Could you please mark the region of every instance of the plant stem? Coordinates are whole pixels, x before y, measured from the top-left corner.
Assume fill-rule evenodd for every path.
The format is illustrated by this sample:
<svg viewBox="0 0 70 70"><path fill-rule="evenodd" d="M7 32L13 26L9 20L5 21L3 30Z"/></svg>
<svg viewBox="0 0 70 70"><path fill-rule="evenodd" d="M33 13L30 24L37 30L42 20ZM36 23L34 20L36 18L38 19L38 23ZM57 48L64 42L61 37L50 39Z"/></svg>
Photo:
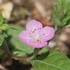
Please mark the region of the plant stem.
<svg viewBox="0 0 70 70"><path fill-rule="evenodd" d="M40 49L35 48L32 56L30 59L34 59L38 54L40 50Z"/></svg>

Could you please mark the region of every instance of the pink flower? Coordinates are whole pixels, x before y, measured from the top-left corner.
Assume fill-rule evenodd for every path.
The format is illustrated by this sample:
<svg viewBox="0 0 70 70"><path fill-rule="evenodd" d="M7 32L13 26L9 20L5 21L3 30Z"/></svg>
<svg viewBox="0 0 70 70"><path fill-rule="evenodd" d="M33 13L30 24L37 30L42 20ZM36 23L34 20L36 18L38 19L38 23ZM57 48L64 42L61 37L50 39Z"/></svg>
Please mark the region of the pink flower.
<svg viewBox="0 0 70 70"><path fill-rule="evenodd" d="M26 30L22 31L19 35L20 40L26 44L35 48L41 48L47 45L49 40L51 40L54 36L55 31L54 30L53 28L48 26L44 27L43 27L41 23L35 20L31 20L26 26Z"/></svg>

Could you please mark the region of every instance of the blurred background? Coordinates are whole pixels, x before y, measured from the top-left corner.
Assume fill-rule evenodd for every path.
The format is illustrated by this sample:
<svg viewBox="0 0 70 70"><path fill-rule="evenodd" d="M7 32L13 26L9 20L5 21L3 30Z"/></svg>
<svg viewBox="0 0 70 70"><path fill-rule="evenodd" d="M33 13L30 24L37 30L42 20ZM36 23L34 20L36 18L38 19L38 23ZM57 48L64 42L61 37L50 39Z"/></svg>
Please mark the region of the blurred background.
<svg viewBox="0 0 70 70"><path fill-rule="evenodd" d="M52 11L53 4L54 4L56 0L0 0L0 11L2 11L3 17L11 23L19 24L24 25L27 23L25 22L31 19L35 19L38 20L44 24L42 25L47 25L52 26L52 24L48 21L51 21Z"/></svg>

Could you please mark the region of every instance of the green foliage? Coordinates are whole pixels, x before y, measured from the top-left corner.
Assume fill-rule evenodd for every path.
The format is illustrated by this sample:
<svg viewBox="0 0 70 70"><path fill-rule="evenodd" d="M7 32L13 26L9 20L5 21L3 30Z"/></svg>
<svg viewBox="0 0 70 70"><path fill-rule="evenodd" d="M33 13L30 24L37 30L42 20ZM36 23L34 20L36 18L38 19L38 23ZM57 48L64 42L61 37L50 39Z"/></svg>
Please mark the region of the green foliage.
<svg viewBox="0 0 70 70"><path fill-rule="evenodd" d="M0 35L0 47L4 41L4 39L3 35Z"/></svg>
<svg viewBox="0 0 70 70"><path fill-rule="evenodd" d="M51 51L46 53L41 54L37 59L32 60L32 63L34 70L70 70L70 61L66 56L59 52L54 50Z"/></svg>
<svg viewBox="0 0 70 70"><path fill-rule="evenodd" d="M25 28L20 27L22 26L16 25L10 25L10 29L8 31L9 38L8 36L7 40L8 44L11 49L12 53L19 56L23 56L27 54L29 54L33 52L33 48L27 45L26 45L20 41L18 35L19 37L19 33Z"/></svg>
<svg viewBox="0 0 70 70"><path fill-rule="evenodd" d="M8 28L8 24L6 24L3 17L1 11L0 13L0 46L3 44L5 36L6 38L7 36L7 34L6 33L9 27Z"/></svg>
<svg viewBox="0 0 70 70"><path fill-rule="evenodd" d="M47 46L43 48L39 51L38 55L40 55L47 52L49 50Z"/></svg>
<svg viewBox="0 0 70 70"><path fill-rule="evenodd" d="M62 27L68 24L69 24L70 20L70 0L58 0L55 4L53 8L52 19L53 23L59 27Z"/></svg>
<svg viewBox="0 0 70 70"><path fill-rule="evenodd" d="M0 13L0 31L5 30L6 30L10 27L7 26L9 25L5 23L7 22L5 22L1 12Z"/></svg>
<svg viewBox="0 0 70 70"><path fill-rule="evenodd" d="M0 25L2 25L4 21L4 19L1 12L0 13Z"/></svg>

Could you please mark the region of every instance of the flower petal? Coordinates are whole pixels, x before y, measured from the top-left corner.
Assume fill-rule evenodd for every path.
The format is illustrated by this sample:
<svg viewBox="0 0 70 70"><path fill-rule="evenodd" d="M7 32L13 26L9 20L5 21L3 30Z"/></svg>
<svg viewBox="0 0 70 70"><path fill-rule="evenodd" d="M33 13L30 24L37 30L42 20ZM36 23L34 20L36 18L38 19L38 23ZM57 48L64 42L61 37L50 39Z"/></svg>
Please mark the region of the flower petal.
<svg viewBox="0 0 70 70"><path fill-rule="evenodd" d="M43 26L42 25L39 21L33 20L31 20L26 26L26 30L31 31L29 32L33 32L39 29L42 29Z"/></svg>
<svg viewBox="0 0 70 70"><path fill-rule="evenodd" d="M47 44L47 42L41 42L37 43L33 42L31 45L33 46L31 47L38 48L42 48L46 46Z"/></svg>
<svg viewBox="0 0 70 70"><path fill-rule="evenodd" d="M32 41L28 31L24 30L25 31L22 31L19 35L20 40L26 44L29 45L31 41Z"/></svg>
<svg viewBox="0 0 70 70"><path fill-rule="evenodd" d="M47 41L51 40L54 36L55 32L55 30L51 27L46 26L46 27L43 28L40 33L41 37L43 41Z"/></svg>

